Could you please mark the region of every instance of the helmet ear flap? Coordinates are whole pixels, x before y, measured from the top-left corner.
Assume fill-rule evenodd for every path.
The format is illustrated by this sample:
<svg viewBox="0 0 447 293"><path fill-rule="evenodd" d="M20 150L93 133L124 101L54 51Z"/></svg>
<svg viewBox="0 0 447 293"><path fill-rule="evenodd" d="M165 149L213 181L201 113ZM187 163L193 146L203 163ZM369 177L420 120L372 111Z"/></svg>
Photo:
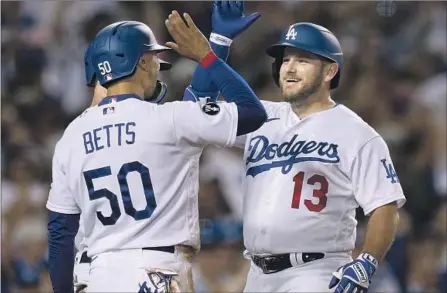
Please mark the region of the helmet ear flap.
<svg viewBox="0 0 447 293"><path fill-rule="evenodd" d="M167 93L167 85L163 82L159 80L157 80L156 87L154 90L153 95L150 97L144 97L144 100L148 102L155 103L160 103L165 97Z"/></svg>
<svg viewBox="0 0 447 293"><path fill-rule="evenodd" d="M95 87L96 85L96 76L95 72L91 59L91 48L90 46L86 49L84 57L85 75L86 82L87 86L91 87Z"/></svg>
<svg viewBox="0 0 447 293"><path fill-rule="evenodd" d="M272 73L273 79L276 85L279 86L279 69L277 65L278 62L275 60L272 64Z"/></svg>
<svg viewBox="0 0 447 293"><path fill-rule="evenodd" d="M340 68L337 73L333 78L331 81L330 85L330 89L334 89L338 87L339 82L340 78Z"/></svg>
<svg viewBox="0 0 447 293"><path fill-rule="evenodd" d="M279 82L280 74L280 70L282 63L283 58L283 54L279 55L272 64L272 75L275 83L279 88L280 84Z"/></svg>

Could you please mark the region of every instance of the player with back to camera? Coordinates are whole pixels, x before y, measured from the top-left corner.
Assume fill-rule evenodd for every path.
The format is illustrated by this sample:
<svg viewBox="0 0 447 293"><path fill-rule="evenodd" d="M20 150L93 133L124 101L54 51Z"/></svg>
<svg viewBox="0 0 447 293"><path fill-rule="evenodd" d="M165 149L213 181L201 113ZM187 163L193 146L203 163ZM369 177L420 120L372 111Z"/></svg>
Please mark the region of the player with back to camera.
<svg viewBox="0 0 447 293"><path fill-rule="evenodd" d="M77 252L75 258L73 274L74 292L80 293L85 292L86 287L88 286L88 282L90 271L91 258L87 256L87 248L84 235L82 218L80 218L79 228L75 238L75 245ZM91 59L91 49L89 45L86 50L84 58L86 83L87 86L93 88L93 98L90 107L96 106L103 98L107 96L107 89L106 89L100 85L95 76L95 71ZM157 79L157 86L151 97L145 97L145 100L154 101L162 101L166 93L167 85ZM169 70L172 66L171 64L160 59L158 59L160 64L160 70Z"/></svg>
<svg viewBox="0 0 447 293"><path fill-rule="evenodd" d="M274 102L262 101L268 115L266 123L258 130L238 138L235 145L244 149L245 170L243 208L244 256L252 261L244 292L367 292L372 277L380 262L385 256L393 240L398 222L398 208L402 207L406 200L392 163L387 145L381 136L355 113L332 99L330 91L338 87L341 75L343 62L342 49L336 37L324 27L311 23L295 23L283 32L279 43L268 48L266 53L275 59L272 70L274 81L280 88L284 102ZM357 220L354 214L359 206L369 218L364 243L359 256L353 260L351 254L355 246ZM209 79L202 76L186 90L191 94L185 96L186 100L198 101L204 92L214 91L216 99L218 92Z"/></svg>
<svg viewBox="0 0 447 293"><path fill-rule="evenodd" d="M53 180L47 205L50 211L49 230L49 269L54 292L73 292L72 284L74 251L73 244L81 215L88 256L91 260L87 292L166 292L170 290L193 292L191 273L191 254L200 250L197 200L198 180L198 160L203 148L210 143L230 148L238 135L244 135L259 128L266 120L265 109L245 81L213 53L208 42L188 14L183 14L186 21L174 10L166 21L166 27L176 43L168 42L166 47L158 44L148 26L139 22L127 21L109 25L98 33L92 43L91 61L95 69L95 76L103 87L107 88L107 96L97 105L86 110L68 126L56 147L53 159ZM179 101L160 105L143 101L143 97L150 97L157 86L157 75L161 65L155 55L170 48L199 63L227 98L227 103L208 103L202 107L196 103ZM173 277L177 286L171 286Z"/></svg>
<svg viewBox="0 0 447 293"><path fill-rule="evenodd" d="M212 14L213 30L210 36L210 45L214 52L223 60L228 59L229 48L225 42L229 40L213 31L224 28L231 32L232 39L239 35L254 23L260 16L259 12L246 16L243 15L244 9L244 1L228 1L223 9L213 9ZM79 228L75 240L75 244L78 251L75 258L74 275L74 291L80 293L87 287L88 283L91 259L87 255L87 247L85 241L82 223L82 217ZM91 61L90 47L88 47L85 54L85 65L86 83L90 88L95 86L94 93L94 97L91 106L95 106L106 96L107 90L103 88L100 84L96 82L95 71ZM166 94L166 86L162 81L157 81L157 88L151 97L144 100L161 102ZM170 64L160 59L160 70L167 70L171 68ZM207 71L203 67L199 66L200 74L208 75ZM218 4L223 1L217 1ZM194 78L197 79L197 73Z"/></svg>

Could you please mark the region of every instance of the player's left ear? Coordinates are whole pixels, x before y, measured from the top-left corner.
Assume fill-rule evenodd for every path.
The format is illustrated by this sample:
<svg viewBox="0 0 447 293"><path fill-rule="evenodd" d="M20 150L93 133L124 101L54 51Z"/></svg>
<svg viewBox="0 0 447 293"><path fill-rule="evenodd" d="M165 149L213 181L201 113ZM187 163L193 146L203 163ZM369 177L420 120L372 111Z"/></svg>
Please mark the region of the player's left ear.
<svg viewBox="0 0 447 293"><path fill-rule="evenodd" d="M325 76L325 81L328 82L329 82L334 78L338 71L338 64L334 62L335 63L327 63L324 65L325 69L324 68Z"/></svg>
<svg viewBox="0 0 447 293"><path fill-rule="evenodd" d="M138 62L138 65L143 71L147 72L148 70L147 65L148 67L148 65L144 57L145 56L141 56Z"/></svg>

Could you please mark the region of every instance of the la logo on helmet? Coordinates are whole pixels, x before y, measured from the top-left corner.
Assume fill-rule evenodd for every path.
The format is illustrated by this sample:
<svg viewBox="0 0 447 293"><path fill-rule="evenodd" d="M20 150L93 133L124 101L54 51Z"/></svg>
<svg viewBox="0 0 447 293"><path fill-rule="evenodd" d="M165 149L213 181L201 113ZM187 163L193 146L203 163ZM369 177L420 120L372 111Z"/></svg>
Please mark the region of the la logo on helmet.
<svg viewBox="0 0 447 293"><path fill-rule="evenodd" d="M291 40L289 39L295 40L295 39L297 35L293 26L291 26L288 31L286 35L286 40Z"/></svg>

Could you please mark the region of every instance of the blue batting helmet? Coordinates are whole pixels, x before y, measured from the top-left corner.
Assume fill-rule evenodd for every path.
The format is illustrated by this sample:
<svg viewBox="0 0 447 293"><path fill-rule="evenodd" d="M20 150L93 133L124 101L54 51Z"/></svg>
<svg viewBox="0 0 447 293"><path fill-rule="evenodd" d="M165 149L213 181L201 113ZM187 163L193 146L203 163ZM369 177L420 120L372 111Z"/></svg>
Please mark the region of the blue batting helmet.
<svg viewBox="0 0 447 293"><path fill-rule="evenodd" d="M321 26L311 23L301 22L291 25L281 36L280 42L267 48L266 53L275 59L275 61L272 65L272 74L275 82L279 87L279 71L281 66L285 48L287 47L291 47L307 51L324 58L330 61L338 64L339 68L337 73L332 80L330 85L330 89L334 89L338 86L343 62L343 53L339 42L332 32Z"/></svg>
<svg viewBox="0 0 447 293"><path fill-rule="evenodd" d="M87 86L92 87L96 86L96 81L95 70L93 66L93 64L91 60L91 46L88 46L85 52L84 58L85 66L85 74L86 82ZM167 62L160 59L158 59L160 64L160 70L169 70L172 66L171 64Z"/></svg>
<svg viewBox="0 0 447 293"><path fill-rule="evenodd" d="M133 74L140 58L144 53L149 52L159 53L171 49L158 44L153 33L149 27L143 23L135 21L123 21L114 23L102 29L96 36L92 43L87 49L85 55L85 61L86 81L88 85L94 85L96 78L102 86L106 87L111 83ZM160 63L160 70L167 70L171 68L171 64L159 59Z"/></svg>
<svg viewBox="0 0 447 293"><path fill-rule="evenodd" d="M95 86L96 83L95 72L93 65L91 61L91 46L88 46L85 52L84 58L85 68L85 74L86 82L87 86L91 87Z"/></svg>

